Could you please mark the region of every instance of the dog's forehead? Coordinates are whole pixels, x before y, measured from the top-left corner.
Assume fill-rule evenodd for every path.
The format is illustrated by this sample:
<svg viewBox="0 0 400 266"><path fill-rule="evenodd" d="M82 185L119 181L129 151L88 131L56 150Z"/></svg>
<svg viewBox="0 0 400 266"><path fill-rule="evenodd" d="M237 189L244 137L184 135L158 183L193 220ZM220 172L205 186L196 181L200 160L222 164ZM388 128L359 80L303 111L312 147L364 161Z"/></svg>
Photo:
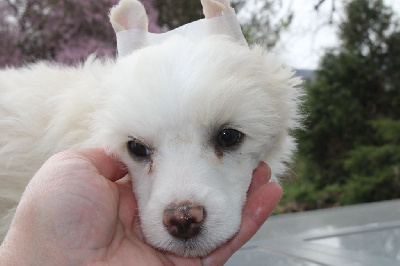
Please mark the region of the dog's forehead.
<svg viewBox="0 0 400 266"><path fill-rule="evenodd" d="M141 49L129 56L120 59L121 63L117 65L119 72L125 72L139 80L146 86L154 85L166 88L166 86L176 85L180 87L184 85L196 85L192 83L206 83L211 80L212 83L218 83L220 79L234 78L235 76L250 70L254 70L262 65L262 57L253 52L247 47L238 44L228 37L222 36L211 36L197 43L181 37L176 37L169 40L162 44ZM173 87L168 87L167 90L173 90Z"/></svg>
<svg viewBox="0 0 400 266"><path fill-rule="evenodd" d="M217 120L212 122L213 124L226 122L235 110L255 86L251 83L256 81L253 76L257 72L256 68L260 65L257 58L250 58L248 48L236 44L226 39L210 38L210 40L197 44L180 39L175 39L157 47L149 47L121 60L118 71L120 92L133 103L129 106L142 109L151 109L152 114L157 113L161 116L171 117L192 120L194 116L198 116L207 124L210 119ZM251 62L244 66L246 60Z"/></svg>
<svg viewBox="0 0 400 266"><path fill-rule="evenodd" d="M113 95L110 99L109 111L114 120L118 121L118 127L122 129L126 136L134 136L145 139L165 139L168 134L180 133L179 137L184 138L194 134L200 137L216 135L222 128L231 127L237 129L248 135L268 134L263 132L271 132L270 127L275 127L276 113L276 106L270 100L270 93L268 87L268 71L264 66L263 57L259 54L235 43L224 37L213 36L199 44L195 44L179 39L169 41L159 46L155 46L140 50L129 56L120 59L111 76L111 83L105 85L113 88Z"/></svg>

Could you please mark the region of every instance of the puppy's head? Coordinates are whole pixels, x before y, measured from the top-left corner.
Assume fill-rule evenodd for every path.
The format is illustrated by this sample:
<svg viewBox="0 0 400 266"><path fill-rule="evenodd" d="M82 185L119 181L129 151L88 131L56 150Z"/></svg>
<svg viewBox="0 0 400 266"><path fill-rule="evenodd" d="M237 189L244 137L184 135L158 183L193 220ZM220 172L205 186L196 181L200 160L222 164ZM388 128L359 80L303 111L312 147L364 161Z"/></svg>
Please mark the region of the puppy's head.
<svg viewBox="0 0 400 266"><path fill-rule="evenodd" d="M104 85L112 93L97 116L96 134L101 136L105 147L120 158L128 166L133 182L134 192L137 198L142 229L147 241L157 248L186 256L203 256L231 238L239 228L242 210L253 171L260 161L264 160L270 165L275 176L284 172L284 161L288 159L295 146L287 131L297 125L298 79L292 77L292 71L283 68L271 55L263 53L260 47L249 48L238 44L227 36L216 35L197 42L178 37L172 38L160 45L143 48L128 56L119 59Z"/></svg>

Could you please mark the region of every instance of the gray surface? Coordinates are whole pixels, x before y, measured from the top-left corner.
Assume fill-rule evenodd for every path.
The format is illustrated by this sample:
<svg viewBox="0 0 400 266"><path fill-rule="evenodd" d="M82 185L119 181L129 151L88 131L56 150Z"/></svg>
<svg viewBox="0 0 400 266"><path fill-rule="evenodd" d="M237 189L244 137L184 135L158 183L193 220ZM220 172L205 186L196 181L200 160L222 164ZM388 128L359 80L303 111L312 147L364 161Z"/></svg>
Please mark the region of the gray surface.
<svg viewBox="0 0 400 266"><path fill-rule="evenodd" d="M390 258L399 261L400 265L400 226L399 228L369 232L362 233L358 234L353 234L336 237L332 237L319 239L311 241L310 242L314 244L318 244L327 246L335 248L339 248L371 255Z"/></svg>
<svg viewBox="0 0 400 266"><path fill-rule="evenodd" d="M228 261L227 265L341 265L389 265L400 265L400 200L389 201L307 212L274 216L269 219L252 239Z"/></svg>
<svg viewBox="0 0 400 266"><path fill-rule="evenodd" d="M235 266L245 266L243 265L260 266L268 265L279 266L293 265L304 266L316 266L321 265L312 262L297 258L288 256L283 254L276 253L265 249L259 248L260 249L254 249L248 250L245 252L241 252L240 256L235 259L229 261L228 265Z"/></svg>

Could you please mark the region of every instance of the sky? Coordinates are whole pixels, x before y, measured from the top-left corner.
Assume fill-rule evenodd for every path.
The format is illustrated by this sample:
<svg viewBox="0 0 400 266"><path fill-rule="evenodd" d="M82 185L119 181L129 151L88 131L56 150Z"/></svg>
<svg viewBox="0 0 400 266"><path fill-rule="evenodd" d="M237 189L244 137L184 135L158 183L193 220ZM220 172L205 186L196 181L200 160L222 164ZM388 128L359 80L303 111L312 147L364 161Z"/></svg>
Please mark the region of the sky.
<svg viewBox="0 0 400 266"><path fill-rule="evenodd" d="M316 69L320 59L326 49L330 47L334 47L338 45L338 41L336 31L336 26L328 24L331 13L332 0L326 0L320 7L318 12L314 11L314 7L320 0L283 0L282 10L284 11L290 8L294 11L294 15L292 23L288 31L283 33L280 41L273 50L277 55L286 65L299 69ZM343 0L335 0L336 10L333 20L338 22L343 16ZM393 8L398 18L400 15L400 0L384 0L385 3Z"/></svg>

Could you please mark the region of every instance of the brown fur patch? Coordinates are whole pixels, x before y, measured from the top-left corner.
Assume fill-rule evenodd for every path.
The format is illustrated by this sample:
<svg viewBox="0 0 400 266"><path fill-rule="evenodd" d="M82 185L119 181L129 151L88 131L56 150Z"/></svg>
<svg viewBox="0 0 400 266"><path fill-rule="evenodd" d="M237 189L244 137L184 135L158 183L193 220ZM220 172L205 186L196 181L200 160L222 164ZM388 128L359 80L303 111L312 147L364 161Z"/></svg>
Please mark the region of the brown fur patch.
<svg viewBox="0 0 400 266"><path fill-rule="evenodd" d="M215 147L214 150L215 155L216 155L220 162L222 159L223 155L223 151L217 147Z"/></svg>
<svg viewBox="0 0 400 266"><path fill-rule="evenodd" d="M149 175L153 173L154 169L154 164L153 159L150 159L150 164L148 173Z"/></svg>

